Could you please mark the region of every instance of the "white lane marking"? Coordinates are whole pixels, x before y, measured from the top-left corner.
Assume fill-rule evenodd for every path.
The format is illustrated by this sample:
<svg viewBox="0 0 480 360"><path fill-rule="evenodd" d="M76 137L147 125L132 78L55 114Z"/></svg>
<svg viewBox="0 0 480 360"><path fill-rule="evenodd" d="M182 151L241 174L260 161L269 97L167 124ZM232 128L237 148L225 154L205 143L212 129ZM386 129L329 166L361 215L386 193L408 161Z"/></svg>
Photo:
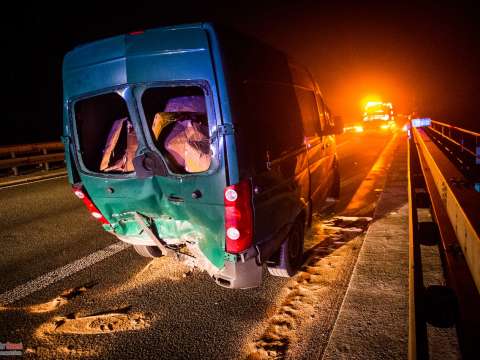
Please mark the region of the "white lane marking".
<svg viewBox="0 0 480 360"><path fill-rule="evenodd" d="M64 174L61 174L61 175L49 177L50 178L40 179L36 179L23 182L16 184L7 185L3 186L0 183L0 190L14 187L18 187L20 186L43 182L56 179L65 178L68 176Z"/></svg>
<svg viewBox="0 0 480 360"><path fill-rule="evenodd" d="M113 255L131 246L130 244L119 241L103 249L97 251L73 262L54 270L39 277L4 293L0 295L0 304L5 305L12 303L48 286L58 281L76 273Z"/></svg>

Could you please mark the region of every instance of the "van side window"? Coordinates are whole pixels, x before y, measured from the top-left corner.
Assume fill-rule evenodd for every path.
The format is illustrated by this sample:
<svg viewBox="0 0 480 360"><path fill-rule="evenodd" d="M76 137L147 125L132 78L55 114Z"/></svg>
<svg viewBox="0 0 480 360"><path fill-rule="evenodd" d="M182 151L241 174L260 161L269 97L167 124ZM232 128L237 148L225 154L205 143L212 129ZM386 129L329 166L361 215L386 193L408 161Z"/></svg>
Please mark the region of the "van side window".
<svg viewBox="0 0 480 360"><path fill-rule="evenodd" d="M305 136L310 137L316 136L320 136L322 132L319 116L319 112L317 106L315 96L313 91L308 90L301 88L295 87L295 90L299 104L304 131Z"/></svg>
<svg viewBox="0 0 480 360"><path fill-rule="evenodd" d="M143 93L141 101L149 130L154 144L162 154L172 172L180 174L199 173L207 171L210 167L212 160L212 152L210 147L209 128L204 94L202 88L195 86L177 86L173 87L155 87L149 88Z"/></svg>
<svg viewBox="0 0 480 360"><path fill-rule="evenodd" d="M311 77L307 71L302 67L301 66L291 62L289 62L289 68L292 79L293 84L310 90L314 89L314 85L312 81Z"/></svg>
<svg viewBox="0 0 480 360"><path fill-rule="evenodd" d="M325 118L327 126L330 126L328 127L333 128L334 126L334 120L330 110L327 105L325 108Z"/></svg>
<svg viewBox="0 0 480 360"><path fill-rule="evenodd" d="M320 124L322 131L322 135L325 131L327 126L326 124L325 115L324 109L325 111L324 103L322 97L317 92L316 100L317 98L317 103L319 111Z"/></svg>
<svg viewBox="0 0 480 360"><path fill-rule="evenodd" d="M334 128L335 124L334 123L334 119L328 106L324 104L324 113L325 125L323 133L325 135L330 135L334 133Z"/></svg>
<svg viewBox="0 0 480 360"><path fill-rule="evenodd" d="M253 154L257 169L264 169L265 165L265 157L267 150L271 161L285 154L302 146L303 140L302 127L300 119L300 111L294 88L288 85L253 81L245 83L244 92L248 111L244 112L248 118L243 120L239 124L239 130L241 133L243 144L247 138L251 147L254 148Z"/></svg>
<svg viewBox="0 0 480 360"><path fill-rule="evenodd" d="M138 145L137 138L129 116L128 108L124 99L116 93L108 93L79 100L74 103L74 114L82 160L87 169L94 172L111 173L128 173L134 171L133 162Z"/></svg>

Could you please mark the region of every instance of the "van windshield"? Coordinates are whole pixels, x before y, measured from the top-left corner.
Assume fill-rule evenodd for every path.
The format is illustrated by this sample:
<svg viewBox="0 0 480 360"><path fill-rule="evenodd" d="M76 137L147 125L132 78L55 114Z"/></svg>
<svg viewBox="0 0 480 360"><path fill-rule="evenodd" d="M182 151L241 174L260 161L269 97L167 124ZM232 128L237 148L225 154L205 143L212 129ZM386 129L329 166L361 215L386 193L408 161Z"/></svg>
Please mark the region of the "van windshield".
<svg viewBox="0 0 480 360"><path fill-rule="evenodd" d="M170 170L175 173L184 174L205 172L211 167L212 155L210 144L208 121L204 92L200 86L176 86L174 87L153 87L148 89L143 93L141 101L149 130L154 143L165 159Z"/></svg>
<svg viewBox="0 0 480 360"><path fill-rule="evenodd" d="M133 162L138 145L136 134L129 116L128 109L125 101L121 96L116 93L107 93L76 101L74 105L75 120L81 154L83 162L87 169L94 172L107 173L129 173L134 171Z"/></svg>

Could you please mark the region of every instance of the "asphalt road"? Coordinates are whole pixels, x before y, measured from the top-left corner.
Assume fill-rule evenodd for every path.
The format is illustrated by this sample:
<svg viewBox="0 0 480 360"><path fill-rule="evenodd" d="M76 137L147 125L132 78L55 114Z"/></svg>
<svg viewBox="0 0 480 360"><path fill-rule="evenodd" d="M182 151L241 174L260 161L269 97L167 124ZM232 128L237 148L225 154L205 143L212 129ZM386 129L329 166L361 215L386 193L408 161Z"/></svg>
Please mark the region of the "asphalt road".
<svg viewBox="0 0 480 360"><path fill-rule="evenodd" d="M205 274L198 271L189 272L187 268L171 259L163 257L152 261L139 256L130 248L120 251L79 271L69 271L69 275L19 300L0 307L0 342L22 342L26 356L34 358L53 358L76 357L107 358L189 358L212 359L283 357L317 358L322 353L340 305L362 241L362 235L368 224L368 219L338 218L339 214L356 215L348 211L362 189L368 193L364 205L371 212L371 203L381 188L383 173L376 177L372 175L372 170L391 139L391 135L351 134L338 137L338 150L342 180L341 197L331 217L316 217L312 228L307 235L308 258L301 272L292 279L275 278L265 274L261 288L246 290L232 290L219 287ZM57 179L0 190L0 245L2 252L0 259L0 294L114 244L117 240L102 230L98 223L90 218L82 203L73 196L65 179Z"/></svg>

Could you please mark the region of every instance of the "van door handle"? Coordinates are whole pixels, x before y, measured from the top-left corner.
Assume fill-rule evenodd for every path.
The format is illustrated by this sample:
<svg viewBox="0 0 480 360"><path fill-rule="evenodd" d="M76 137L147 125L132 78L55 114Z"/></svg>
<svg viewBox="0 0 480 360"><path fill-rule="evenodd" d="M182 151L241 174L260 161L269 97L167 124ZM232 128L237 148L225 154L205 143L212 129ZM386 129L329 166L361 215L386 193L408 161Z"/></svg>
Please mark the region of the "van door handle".
<svg viewBox="0 0 480 360"><path fill-rule="evenodd" d="M170 195L167 197L169 201L173 202L178 203L184 202L184 198L182 197L177 196L173 195Z"/></svg>

